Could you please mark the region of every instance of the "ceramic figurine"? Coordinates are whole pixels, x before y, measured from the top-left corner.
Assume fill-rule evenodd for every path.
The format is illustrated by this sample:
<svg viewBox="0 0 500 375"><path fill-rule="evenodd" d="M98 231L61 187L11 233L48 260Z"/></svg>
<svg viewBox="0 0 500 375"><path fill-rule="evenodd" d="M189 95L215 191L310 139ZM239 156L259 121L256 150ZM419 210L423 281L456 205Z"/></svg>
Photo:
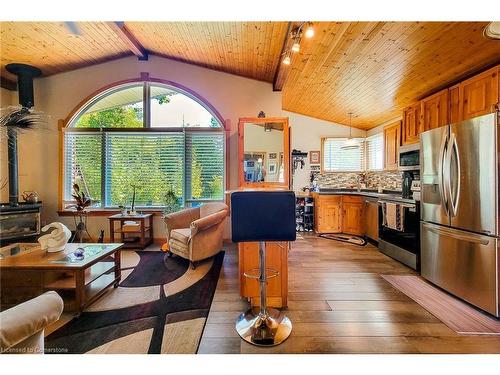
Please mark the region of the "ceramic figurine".
<svg viewBox="0 0 500 375"><path fill-rule="evenodd" d="M53 222L43 227L41 230L45 232L52 228L56 228L50 233L42 236L38 239L42 250L46 250L49 252L56 252L64 250L65 247L69 240L71 236L71 231L63 224L59 222Z"/></svg>

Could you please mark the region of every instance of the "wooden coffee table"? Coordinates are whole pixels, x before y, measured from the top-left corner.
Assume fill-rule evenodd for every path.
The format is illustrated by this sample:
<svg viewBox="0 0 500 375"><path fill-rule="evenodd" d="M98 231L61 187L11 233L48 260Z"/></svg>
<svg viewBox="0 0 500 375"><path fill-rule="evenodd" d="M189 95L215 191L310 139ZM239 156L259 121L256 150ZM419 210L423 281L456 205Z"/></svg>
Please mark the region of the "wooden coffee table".
<svg viewBox="0 0 500 375"><path fill-rule="evenodd" d="M58 292L65 301L65 310L81 312L88 306L95 301L111 286L117 287L121 279L121 268L120 263L122 243L99 244L91 243L78 244L74 243L67 244L65 250L54 253L43 252L38 244L18 243L0 248L0 277L1 281L0 298L2 309L10 307L35 297L50 289ZM78 247L84 248L84 255L82 259L77 258L74 253Z"/></svg>

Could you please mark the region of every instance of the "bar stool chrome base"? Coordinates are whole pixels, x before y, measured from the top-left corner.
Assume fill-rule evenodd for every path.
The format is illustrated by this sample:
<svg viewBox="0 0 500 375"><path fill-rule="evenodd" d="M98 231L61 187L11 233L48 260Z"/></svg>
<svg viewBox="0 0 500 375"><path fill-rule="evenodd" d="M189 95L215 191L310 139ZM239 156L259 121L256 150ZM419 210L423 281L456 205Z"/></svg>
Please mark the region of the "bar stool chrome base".
<svg viewBox="0 0 500 375"><path fill-rule="evenodd" d="M258 308L252 308L238 316L236 323L236 329L241 338L251 344L265 347L278 345L287 339L291 333L292 329L292 324L289 318L281 311L271 308L266 308L265 314Z"/></svg>

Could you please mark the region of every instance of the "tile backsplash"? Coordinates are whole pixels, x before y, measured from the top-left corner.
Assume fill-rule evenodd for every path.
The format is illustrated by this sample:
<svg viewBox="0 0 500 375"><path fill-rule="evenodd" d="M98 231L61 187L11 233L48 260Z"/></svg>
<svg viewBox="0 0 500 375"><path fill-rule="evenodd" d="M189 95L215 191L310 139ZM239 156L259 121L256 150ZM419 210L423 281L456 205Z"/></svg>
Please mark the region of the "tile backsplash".
<svg viewBox="0 0 500 375"><path fill-rule="evenodd" d="M373 171L369 172L340 172L320 173L315 176L319 187L325 189L332 188L330 189L341 188L358 188L358 180L366 185L366 188L371 189L377 189L380 185L383 189L392 190L401 190L402 180L402 173L397 171L392 172L390 171Z"/></svg>

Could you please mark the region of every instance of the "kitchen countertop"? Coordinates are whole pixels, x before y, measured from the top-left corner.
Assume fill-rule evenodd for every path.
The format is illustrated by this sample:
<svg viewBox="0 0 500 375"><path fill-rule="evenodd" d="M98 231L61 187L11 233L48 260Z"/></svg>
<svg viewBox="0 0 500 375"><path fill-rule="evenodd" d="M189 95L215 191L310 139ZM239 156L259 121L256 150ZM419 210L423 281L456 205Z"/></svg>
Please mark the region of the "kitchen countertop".
<svg viewBox="0 0 500 375"><path fill-rule="evenodd" d="M321 195L353 195L362 196L370 198L380 199L410 204L414 204L418 202L413 199L406 199L401 197L401 191L384 190L383 193L378 193L377 190L369 189L362 189L359 191L356 189L320 189L320 191L314 193Z"/></svg>

